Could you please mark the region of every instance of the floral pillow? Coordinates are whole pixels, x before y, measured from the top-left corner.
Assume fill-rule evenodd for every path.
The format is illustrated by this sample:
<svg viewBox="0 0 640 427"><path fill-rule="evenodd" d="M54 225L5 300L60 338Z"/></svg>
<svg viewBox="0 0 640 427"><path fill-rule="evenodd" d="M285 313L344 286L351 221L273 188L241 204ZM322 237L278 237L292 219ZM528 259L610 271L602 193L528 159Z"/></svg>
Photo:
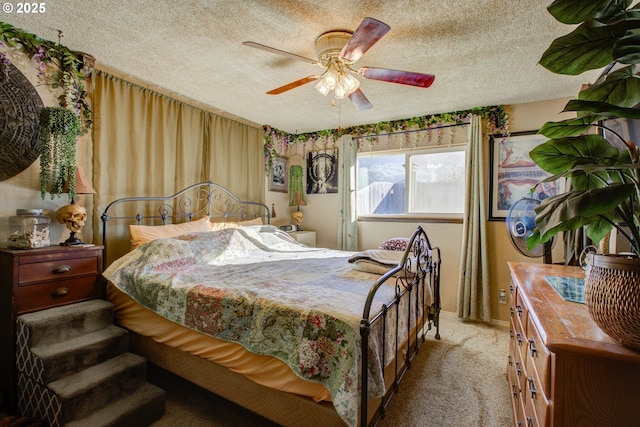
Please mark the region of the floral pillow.
<svg viewBox="0 0 640 427"><path fill-rule="evenodd" d="M410 238L393 238L387 240L380 244L379 249L388 250L401 251L405 251Z"/></svg>

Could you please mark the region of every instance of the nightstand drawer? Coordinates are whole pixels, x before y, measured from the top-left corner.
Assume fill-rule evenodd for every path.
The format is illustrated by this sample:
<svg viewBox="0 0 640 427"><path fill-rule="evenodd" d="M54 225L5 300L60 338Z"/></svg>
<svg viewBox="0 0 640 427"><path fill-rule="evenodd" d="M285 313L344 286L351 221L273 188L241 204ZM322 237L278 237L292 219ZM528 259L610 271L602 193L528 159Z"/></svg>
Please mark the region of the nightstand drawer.
<svg viewBox="0 0 640 427"><path fill-rule="evenodd" d="M88 299L99 297L97 277L94 275L80 278L54 281L28 286L20 287L17 292L18 306L18 314L81 301Z"/></svg>
<svg viewBox="0 0 640 427"><path fill-rule="evenodd" d="M314 247L316 246L316 232L312 231L296 231L287 233L299 242L307 246Z"/></svg>
<svg viewBox="0 0 640 427"><path fill-rule="evenodd" d="M19 275L18 286L24 286L33 283L51 280L63 280L68 278L86 275L90 275L97 276L99 269L98 264L99 260L97 256L83 257L78 258L60 257L54 260L43 262L36 262L30 263L29 259L23 260L19 268Z"/></svg>

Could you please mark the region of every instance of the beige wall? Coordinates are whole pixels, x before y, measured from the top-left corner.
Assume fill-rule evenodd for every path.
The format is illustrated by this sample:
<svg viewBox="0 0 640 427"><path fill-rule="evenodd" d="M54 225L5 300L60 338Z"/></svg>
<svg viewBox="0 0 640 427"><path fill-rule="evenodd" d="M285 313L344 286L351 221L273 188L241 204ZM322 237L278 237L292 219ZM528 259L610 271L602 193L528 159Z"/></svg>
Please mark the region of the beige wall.
<svg viewBox="0 0 640 427"><path fill-rule="evenodd" d="M385 239L400 236L409 236L418 224L424 227L433 245L440 247L443 261L441 278L442 282L442 306L445 311L455 312L457 305L457 289L459 272L462 225L453 223L432 223L421 221L393 222L373 221L359 221L358 228L360 250L375 248ZM528 258L518 253L512 246L503 221L490 221L488 225L492 313L492 317L497 320L508 321L508 305L497 303L500 289L509 290L509 272L507 266L507 261L543 262L541 259ZM337 241L339 198L337 194L316 195L306 195L307 206L302 209L305 215L303 229L316 231L317 246L336 248ZM569 117L568 113L560 114L569 99L558 99L547 101L509 106L507 110L510 117L510 131L515 132L536 130L547 121ZM290 223L290 216L292 209L287 206L288 200L286 194L266 191L266 200L269 206L274 202L277 216L272 223L279 225ZM561 245L557 243L554 252L554 262L561 261ZM488 140L485 149L485 159L489 158ZM299 162L300 156L292 156L289 161Z"/></svg>
<svg viewBox="0 0 640 427"><path fill-rule="evenodd" d="M0 205L0 247L6 247L7 233L7 221L8 217L15 215L16 209L23 208L38 208L43 209L45 215L51 216L52 221L50 238L53 245L68 239L70 232L62 225L57 223L55 219L55 212L59 207L69 204L69 200L66 195L52 200L48 193L43 200L40 195L39 160L36 160L30 167L13 177L0 182L0 194L2 198ZM31 61L23 55L8 52L13 64L33 83L45 106L58 106L58 93L51 90L50 86L38 84L37 72ZM90 179L92 169L90 164L91 154L90 136L86 134L77 144L77 163L85 168L85 172ZM89 217L86 227L78 236L87 242L92 242L93 238L90 224L93 218ZM83 204L91 216L91 196L79 196L77 202Z"/></svg>

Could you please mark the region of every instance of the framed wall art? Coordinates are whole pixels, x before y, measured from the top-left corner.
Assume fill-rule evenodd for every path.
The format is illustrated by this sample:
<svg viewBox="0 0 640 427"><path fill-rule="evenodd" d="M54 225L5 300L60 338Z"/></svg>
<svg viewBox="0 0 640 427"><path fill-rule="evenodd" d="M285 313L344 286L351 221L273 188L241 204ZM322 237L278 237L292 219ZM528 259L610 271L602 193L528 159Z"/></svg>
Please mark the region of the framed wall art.
<svg viewBox="0 0 640 427"><path fill-rule="evenodd" d="M285 194L288 190L287 162L287 158L278 156L274 160L272 166L271 172L269 176L268 189L270 191L285 192Z"/></svg>
<svg viewBox="0 0 640 427"><path fill-rule="evenodd" d="M315 151L308 153L307 164L307 194L315 194L338 193L338 149L327 150Z"/></svg>
<svg viewBox="0 0 640 427"><path fill-rule="evenodd" d="M513 133L506 138L501 135L490 135L490 155L489 170L490 176L489 199L489 220L504 220L507 216L512 205L522 197L532 197L541 200L559 194L563 189L560 181L539 185L534 194L529 193L538 181L551 175L539 167L529 158L529 153L532 149L548 140L545 136L538 134L534 131Z"/></svg>

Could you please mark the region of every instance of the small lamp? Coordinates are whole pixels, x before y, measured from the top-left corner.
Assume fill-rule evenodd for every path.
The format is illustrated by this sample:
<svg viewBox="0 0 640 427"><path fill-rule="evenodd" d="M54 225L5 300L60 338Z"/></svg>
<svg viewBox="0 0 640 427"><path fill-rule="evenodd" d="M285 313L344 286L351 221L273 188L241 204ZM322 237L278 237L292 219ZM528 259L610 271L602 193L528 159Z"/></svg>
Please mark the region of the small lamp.
<svg viewBox="0 0 640 427"><path fill-rule="evenodd" d="M70 231L70 237L65 241L60 244L64 246L70 246L84 244L84 242L76 235L81 231L85 224L87 216L87 211L82 205L76 204L72 197L70 204L59 208L56 212L56 218L59 223L64 224ZM76 167L75 172L75 180L76 178L75 191L75 195L86 194L96 194L95 190L92 188L81 167Z"/></svg>
<svg viewBox="0 0 640 427"><path fill-rule="evenodd" d="M297 231L302 231L301 226L304 214L300 210L300 206L306 206L304 198L304 189L303 176L304 172L302 166L298 165L293 165L290 167L289 180L289 206L296 206L297 210L292 213L292 220L296 227Z"/></svg>

